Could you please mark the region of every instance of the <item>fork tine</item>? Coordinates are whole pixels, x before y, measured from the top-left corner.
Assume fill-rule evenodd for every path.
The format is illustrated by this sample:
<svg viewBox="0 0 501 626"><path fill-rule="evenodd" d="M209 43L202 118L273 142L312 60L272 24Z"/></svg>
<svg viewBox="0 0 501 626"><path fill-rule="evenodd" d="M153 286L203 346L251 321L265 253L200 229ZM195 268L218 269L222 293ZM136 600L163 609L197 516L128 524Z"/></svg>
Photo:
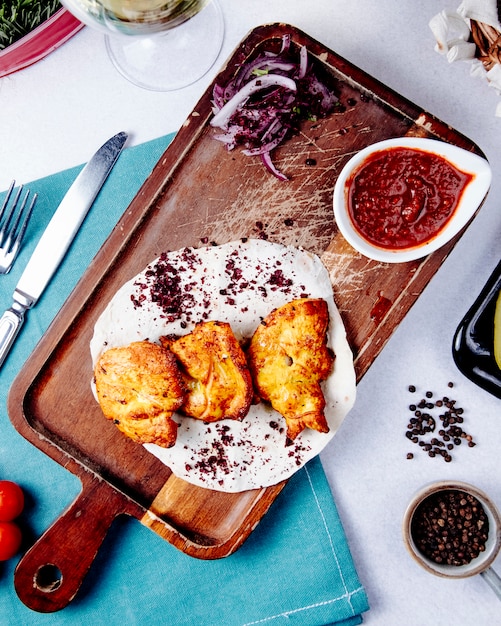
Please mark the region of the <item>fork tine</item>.
<svg viewBox="0 0 501 626"><path fill-rule="evenodd" d="M15 185L15 180L13 180L10 185L5 197L2 207L0 210L0 225L2 224L2 220L6 211L8 203L12 194L13 189ZM0 229L0 247L3 243L3 239L8 229L8 224L10 220L10 215L12 214L13 208L11 208L10 213L5 222ZM13 206L15 209L16 202L14 202Z"/></svg>
<svg viewBox="0 0 501 626"><path fill-rule="evenodd" d="M28 206L28 201L30 194L30 190L27 190L19 208L16 213L17 206L23 189L23 185L20 186L8 211L6 209L16 181L13 181L10 186L0 212L0 274L5 274L9 272L18 254L29 221L38 197L35 193ZM4 218L3 224L1 224L2 218Z"/></svg>
<svg viewBox="0 0 501 626"><path fill-rule="evenodd" d="M23 185L21 185L18 190L12 203L10 210L7 215L3 228L8 234L5 244L6 249L10 249L18 227L20 219L24 210L29 192L26 195L16 215L15 214L21 194L23 189ZM14 218L14 222L12 222Z"/></svg>
<svg viewBox="0 0 501 626"><path fill-rule="evenodd" d="M30 218L39 195L35 193L32 199L29 207L27 211L24 211L31 190L27 190L21 207L17 215L16 221L12 229L12 233L16 233L13 247L16 253L24 237L25 232ZM24 218L18 230L18 228L21 218L24 214Z"/></svg>
<svg viewBox="0 0 501 626"><path fill-rule="evenodd" d="M2 219L3 215L4 212L9 200L11 194L15 184L15 180L12 180L12 181L7 192L1 209L0 210L0 220Z"/></svg>

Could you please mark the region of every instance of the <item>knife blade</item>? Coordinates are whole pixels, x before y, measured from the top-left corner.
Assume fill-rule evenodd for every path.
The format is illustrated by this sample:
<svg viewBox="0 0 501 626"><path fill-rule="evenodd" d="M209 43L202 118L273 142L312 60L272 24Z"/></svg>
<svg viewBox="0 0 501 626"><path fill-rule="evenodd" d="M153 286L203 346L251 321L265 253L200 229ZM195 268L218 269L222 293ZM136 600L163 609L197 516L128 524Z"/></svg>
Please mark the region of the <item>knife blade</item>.
<svg viewBox="0 0 501 626"><path fill-rule="evenodd" d="M125 132L120 132L105 143L94 155L77 176L53 215L29 260L14 290L12 306L0 317L0 368L3 363L24 321L25 313L35 305L60 264L90 208L121 153L128 136Z"/></svg>

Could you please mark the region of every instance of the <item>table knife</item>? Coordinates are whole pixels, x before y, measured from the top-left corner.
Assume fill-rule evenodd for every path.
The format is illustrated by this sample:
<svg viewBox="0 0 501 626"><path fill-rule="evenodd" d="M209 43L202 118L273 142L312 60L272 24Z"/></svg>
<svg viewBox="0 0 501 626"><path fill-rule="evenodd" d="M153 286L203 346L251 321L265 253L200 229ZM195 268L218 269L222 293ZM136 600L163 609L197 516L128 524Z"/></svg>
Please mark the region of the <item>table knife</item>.
<svg viewBox="0 0 501 626"><path fill-rule="evenodd" d="M5 312L0 320L0 368L3 363L23 323L26 312L35 305L60 264L93 202L117 160L127 139L127 134L122 131L107 141L83 168L65 195L46 228L35 249L14 291L12 306Z"/></svg>

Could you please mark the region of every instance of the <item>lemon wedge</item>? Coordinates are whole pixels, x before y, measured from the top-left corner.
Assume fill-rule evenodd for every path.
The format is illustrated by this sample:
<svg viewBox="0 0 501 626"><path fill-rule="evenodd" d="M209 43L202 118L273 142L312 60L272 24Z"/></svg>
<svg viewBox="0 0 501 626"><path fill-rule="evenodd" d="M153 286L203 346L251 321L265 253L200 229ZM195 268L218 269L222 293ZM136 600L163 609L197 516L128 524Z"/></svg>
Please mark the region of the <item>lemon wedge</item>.
<svg viewBox="0 0 501 626"><path fill-rule="evenodd" d="M497 298L496 303L494 318L494 357L497 364L501 370L501 291L500 291Z"/></svg>

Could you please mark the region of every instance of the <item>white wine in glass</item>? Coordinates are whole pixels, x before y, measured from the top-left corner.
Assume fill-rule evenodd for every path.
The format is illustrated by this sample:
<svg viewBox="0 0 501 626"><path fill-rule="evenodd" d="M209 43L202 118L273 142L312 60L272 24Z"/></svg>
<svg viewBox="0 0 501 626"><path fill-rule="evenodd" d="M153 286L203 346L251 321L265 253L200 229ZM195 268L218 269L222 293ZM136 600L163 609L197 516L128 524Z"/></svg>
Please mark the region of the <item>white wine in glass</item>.
<svg viewBox="0 0 501 626"><path fill-rule="evenodd" d="M143 88L160 91L176 90L191 84L203 76L213 65L221 50L224 32L224 20L217 0L61 0L62 4L78 19L87 25L105 33L108 53L116 68L130 81Z"/></svg>

